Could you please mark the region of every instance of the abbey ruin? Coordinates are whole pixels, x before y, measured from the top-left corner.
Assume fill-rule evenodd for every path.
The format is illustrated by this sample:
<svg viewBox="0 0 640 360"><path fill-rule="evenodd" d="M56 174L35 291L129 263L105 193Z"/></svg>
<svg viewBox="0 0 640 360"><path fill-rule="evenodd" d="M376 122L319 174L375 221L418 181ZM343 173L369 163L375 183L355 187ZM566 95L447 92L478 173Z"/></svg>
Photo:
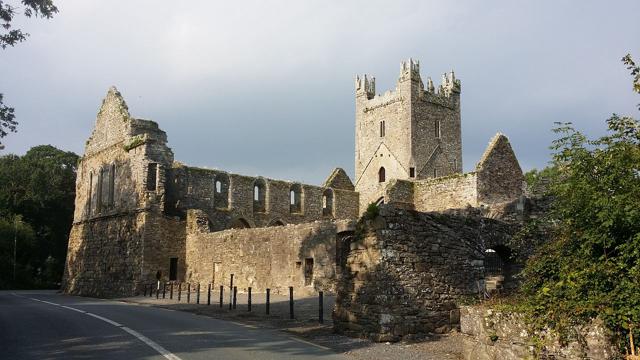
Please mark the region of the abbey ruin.
<svg viewBox="0 0 640 360"><path fill-rule="evenodd" d="M456 299L476 294L487 282L489 248L499 246L512 232L512 227L500 218L523 207L523 173L507 138L499 133L492 139L473 172L463 173L460 105L461 83L452 73L445 74L437 87L430 78L422 82L418 61L402 62L396 88L377 96L373 76L355 78L355 176L352 182L345 171L337 167L320 186L193 167L175 161L164 131L155 122L132 117L121 94L114 88L108 89L78 168L74 221L70 236L63 288L67 293L110 297L134 295L159 275L162 281L185 281L226 286L231 273L240 292L249 287L258 292L268 288L281 292L293 285L298 293L321 290L337 293L334 323L338 331L384 340L394 340L410 334L433 331L456 323ZM380 206L378 217L357 223L371 202Z"/></svg>

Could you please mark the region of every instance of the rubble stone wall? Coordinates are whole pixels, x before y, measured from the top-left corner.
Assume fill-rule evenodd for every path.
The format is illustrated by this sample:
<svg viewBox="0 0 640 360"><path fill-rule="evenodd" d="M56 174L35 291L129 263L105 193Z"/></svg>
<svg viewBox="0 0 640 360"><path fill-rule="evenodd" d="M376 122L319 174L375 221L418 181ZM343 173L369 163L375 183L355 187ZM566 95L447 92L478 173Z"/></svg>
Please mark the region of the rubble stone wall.
<svg viewBox="0 0 640 360"><path fill-rule="evenodd" d="M188 233L186 239L186 281L203 284L213 283L215 287L222 285L230 286L230 275L234 273L234 284L240 292L246 292L249 286L255 292L264 292L269 287L272 292L286 294L289 286L293 286L296 296L306 294L314 294L319 290L330 292L335 291L336 271L336 234L343 229L349 227L350 221L320 221L311 223L262 228L234 229L215 232L207 232L206 215L203 211L191 210L188 216Z"/></svg>
<svg viewBox="0 0 640 360"><path fill-rule="evenodd" d="M380 216L368 222L360 235L356 234L352 238L338 287L334 319L334 329L339 332L380 341L394 341L419 334L447 331L458 324L457 302L465 298L478 296L479 289L484 289L484 255L487 248L504 243L510 238L513 229L508 225L496 220L477 217L427 213L395 208L384 204L380 209Z"/></svg>
<svg viewBox="0 0 640 360"><path fill-rule="evenodd" d="M462 335L463 355L464 360L499 360L542 359L556 359L573 360L594 359L605 360L617 358L618 353L612 343L610 333L601 321L597 320L586 326L576 328L575 334L578 338L561 345L557 337L546 331L533 333L526 325L524 318L518 314L501 312L479 306L462 306L460 310L460 327Z"/></svg>

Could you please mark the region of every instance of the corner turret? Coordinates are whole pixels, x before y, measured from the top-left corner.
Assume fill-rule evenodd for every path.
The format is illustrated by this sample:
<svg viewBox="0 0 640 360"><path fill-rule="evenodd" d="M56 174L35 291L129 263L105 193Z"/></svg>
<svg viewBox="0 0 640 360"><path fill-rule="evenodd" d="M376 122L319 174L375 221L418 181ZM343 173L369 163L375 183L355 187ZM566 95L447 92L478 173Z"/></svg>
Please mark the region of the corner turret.
<svg viewBox="0 0 640 360"><path fill-rule="evenodd" d="M368 100L375 97L375 77L370 76L365 74L361 77L356 75L355 85L356 93L356 97L364 97Z"/></svg>

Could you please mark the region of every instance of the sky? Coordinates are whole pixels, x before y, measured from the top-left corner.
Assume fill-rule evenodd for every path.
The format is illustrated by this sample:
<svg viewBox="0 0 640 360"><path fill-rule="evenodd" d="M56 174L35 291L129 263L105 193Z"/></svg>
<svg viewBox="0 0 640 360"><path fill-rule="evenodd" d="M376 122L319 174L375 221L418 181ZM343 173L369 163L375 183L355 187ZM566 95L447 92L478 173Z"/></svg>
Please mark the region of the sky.
<svg viewBox="0 0 640 360"><path fill-rule="evenodd" d="M461 81L463 169L471 172L491 138L498 130L508 136L524 170L544 167L550 159L553 122L568 121L592 137L605 134L605 120L613 113L637 116L640 97L632 92L631 76L619 59L629 52L640 62L640 1L518 1L210 1L112 0L108 1L58 0L59 13L52 20L20 19L15 24L31 34L27 42L0 51L0 92L5 94L5 103L16 108L19 130L2 139L5 153L23 154L32 146L47 144L82 154L103 97L114 84L127 100L131 116L155 120L166 133L177 160L190 165L216 168L243 174L321 184L334 167L341 167L354 177L354 77L359 74L375 75L378 94L395 87L402 59L419 59L423 78L440 79L441 74L452 69Z"/></svg>

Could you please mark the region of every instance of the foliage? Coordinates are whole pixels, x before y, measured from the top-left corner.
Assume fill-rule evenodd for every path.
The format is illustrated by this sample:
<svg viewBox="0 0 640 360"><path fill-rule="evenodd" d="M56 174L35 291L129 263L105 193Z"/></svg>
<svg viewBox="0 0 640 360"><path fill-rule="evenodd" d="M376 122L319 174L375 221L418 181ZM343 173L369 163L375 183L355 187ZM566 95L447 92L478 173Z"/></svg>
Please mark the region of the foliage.
<svg viewBox="0 0 640 360"><path fill-rule="evenodd" d="M553 166L540 172L535 171L527 174L527 182L534 187L541 177L548 178L547 194L553 198L550 213L533 225L531 231L542 228L553 236L551 240L541 245L527 262L522 274L523 282L517 308L528 313L528 317L536 329L549 328L556 331L565 339L576 326L599 316L618 336L628 334L629 327L640 322L640 205L640 122L630 117L614 115L606 121L609 133L597 139L589 139L569 123L559 124L554 131L560 137L553 142ZM634 85L637 92L640 69L633 67ZM625 64L635 66L629 57Z"/></svg>
<svg viewBox="0 0 640 360"><path fill-rule="evenodd" d="M12 263L5 260L6 248L6 239L11 240L11 250L13 246L13 220L17 216L21 216L21 223L33 230L33 237L24 236L18 239L18 263L21 275L13 285L18 287L47 286L60 281L63 271L68 237L73 217L75 193L75 179L78 156L71 152L66 152L49 145L35 146L23 156L9 155L0 157L0 231L4 243L0 244L3 266ZM1 287L9 286L6 281L0 283Z"/></svg>
<svg viewBox="0 0 640 360"><path fill-rule="evenodd" d="M640 299L637 295L640 283L640 208L637 203L640 198L640 123L632 118L613 115L607 122L610 134L593 141L567 123L553 130L562 136L554 142L554 163L558 170L558 175L551 185L550 191L554 198L550 219L556 223L553 240L542 246L528 262L523 273L524 281L522 290L528 300L533 319L554 329L566 329L577 323L599 316L614 330L628 329L629 324L640 323Z"/></svg>
<svg viewBox="0 0 640 360"><path fill-rule="evenodd" d="M623 64L627 65L627 69L631 71L631 75L634 77L633 84L633 91L640 93L640 66L636 65L630 54L628 54L622 58ZM638 107L640 110L640 105L639 103Z"/></svg>
<svg viewBox="0 0 640 360"><path fill-rule="evenodd" d="M365 219L372 220L378 217L380 211L378 206L374 203L370 203L367 207L365 213L361 216Z"/></svg>
<svg viewBox="0 0 640 360"><path fill-rule="evenodd" d="M14 47L17 43L25 41L29 34L24 32L20 29L12 28L12 22L20 9L27 18L38 17L50 19L58 10L51 0L20 0L23 5L21 9L14 5L9 4L4 1L0 0L0 25L3 31L0 35L0 48L5 49L9 46ZM0 139L6 136L10 132L15 132L18 124L15 119L14 108L8 106L3 103L3 94L0 92Z"/></svg>
<svg viewBox="0 0 640 360"><path fill-rule="evenodd" d="M554 166L548 166L541 170L533 169L529 171L524 174L525 180L530 193L535 196L540 195L546 195L548 188L548 184L556 177L558 173L558 169Z"/></svg>

